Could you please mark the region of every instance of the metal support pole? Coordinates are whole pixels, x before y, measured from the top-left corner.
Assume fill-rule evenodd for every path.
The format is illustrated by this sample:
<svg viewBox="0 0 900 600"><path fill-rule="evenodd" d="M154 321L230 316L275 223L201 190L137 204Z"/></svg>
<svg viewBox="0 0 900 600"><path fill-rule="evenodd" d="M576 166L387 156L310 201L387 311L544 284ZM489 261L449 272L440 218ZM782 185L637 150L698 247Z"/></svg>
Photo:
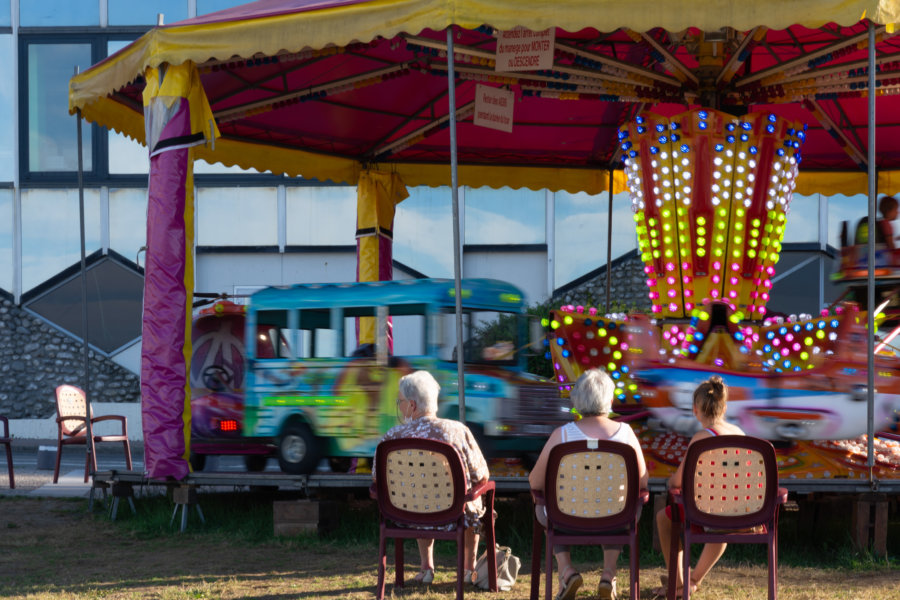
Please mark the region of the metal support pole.
<svg viewBox="0 0 900 600"><path fill-rule="evenodd" d="M90 366L89 357L89 340L87 298L85 225L84 202L82 121L81 109L77 109L76 113L77 121L77 162L78 170L77 175L79 202L80 234L80 269L81 289L84 374L84 389L86 400L86 412L85 419L87 441L86 448L88 462L91 467L91 475L93 475L94 458L92 454L93 444L93 436L91 418ZM76 66L75 72L76 76L80 69Z"/></svg>
<svg viewBox="0 0 900 600"><path fill-rule="evenodd" d="M611 164L609 168L608 189L609 198L608 205L608 218L607 241L606 278L606 289L605 312L610 314L611 278L611 241L613 221L613 169Z"/></svg>
<svg viewBox="0 0 900 600"><path fill-rule="evenodd" d="M874 267L876 220L876 180L875 101L876 91L875 70L875 24L870 20L868 32L868 232L868 241L867 322L867 463L870 483L874 481L874 383L875 377L874 334L875 304Z"/></svg>
<svg viewBox="0 0 900 600"><path fill-rule="evenodd" d="M463 336L461 296L461 271L459 209L457 150L456 108L455 91L455 72L453 26L447 28L447 44L449 119L450 141L452 207L453 225L454 265L457 364L458 380L459 421L465 423L465 382L464 369L465 347Z"/></svg>

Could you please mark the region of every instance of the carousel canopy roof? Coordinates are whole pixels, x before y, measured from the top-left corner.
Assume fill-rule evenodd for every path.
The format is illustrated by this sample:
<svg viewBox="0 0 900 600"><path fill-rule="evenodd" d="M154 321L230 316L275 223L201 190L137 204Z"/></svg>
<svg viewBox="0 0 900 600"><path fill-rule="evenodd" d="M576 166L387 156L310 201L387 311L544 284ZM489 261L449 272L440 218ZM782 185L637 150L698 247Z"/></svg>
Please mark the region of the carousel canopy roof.
<svg viewBox="0 0 900 600"><path fill-rule="evenodd" d="M409 186L450 184L446 28L453 27L460 184L597 191L608 188L609 167L621 167L618 129L646 110L670 115L701 105L738 116L763 110L807 125L797 192L865 192L867 167L868 19L876 23L876 154L880 191L900 191L900 43L891 24L900 20L899 0L760 0L748 2L706 0L654 1L564 0L551 3L525 0L262 0L154 29L130 45L70 80L70 111L80 109L85 118L144 142L142 95L146 68L194 62L222 137L197 149L197 156L208 161L337 182L355 183L362 168L376 167L398 171ZM528 43L550 41L549 64L520 70L497 66L498 50L531 64L528 51L509 47L525 37L505 34L519 27L546 34L529 37ZM479 87L510 100L512 117L506 131L474 124Z"/></svg>

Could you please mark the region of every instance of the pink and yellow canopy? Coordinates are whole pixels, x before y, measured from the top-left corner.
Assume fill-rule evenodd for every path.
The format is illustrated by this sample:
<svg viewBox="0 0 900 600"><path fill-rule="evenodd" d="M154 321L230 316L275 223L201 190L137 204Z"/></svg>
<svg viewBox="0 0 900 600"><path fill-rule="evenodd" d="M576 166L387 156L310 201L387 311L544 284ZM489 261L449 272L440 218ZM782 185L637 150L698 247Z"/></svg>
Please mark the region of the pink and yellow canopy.
<svg viewBox="0 0 900 600"><path fill-rule="evenodd" d="M616 129L637 111L659 104L708 105L727 111L772 111L810 126L797 191L865 192L866 124L866 17L878 23L877 161L880 191L900 190L895 173L900 167L900 97L900 40L893 35L892 23L900 20L898 0L647 1L415 0L264 0L154 29L124 49L71 80L70 109L80 108L85 118L144 141L142 102L146 68L194 63L222 137L195 152L206 161L353 184L367 166L396 171L408 185L448 185L446 27L454 25L460 184L598 191L608 188L608 167L620 167ZM553 67L540 72L497 72L493 63L498 32L519 26L537 30L555 28ZM511 90L515 97L512 134L473 125L472 109L478 84ZM625 183L617 171L615 187Z"/></svg>

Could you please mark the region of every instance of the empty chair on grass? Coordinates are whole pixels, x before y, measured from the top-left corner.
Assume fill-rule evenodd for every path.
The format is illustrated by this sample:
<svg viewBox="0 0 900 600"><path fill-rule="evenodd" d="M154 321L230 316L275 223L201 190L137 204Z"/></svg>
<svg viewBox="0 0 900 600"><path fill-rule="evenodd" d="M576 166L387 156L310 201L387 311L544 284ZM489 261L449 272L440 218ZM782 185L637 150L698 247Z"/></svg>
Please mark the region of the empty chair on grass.
<svg viewBox="0 0 900 600"><path fill-rule="evenodd" d="M97 471L96 444L104 442L118 442L123 444L127 469L132 470L131 450L128 438L126 417L121 415L106 415L95 417L83 390L73 385L64 384L56 387L56 400L58 435L57 450L53 482L58 482L62 449L64 445L85 445L86 449L84 482L86 483L92 466L93 471ZM122 432L112 434L98 433L94 428L97 423L111 421L120 422ZM89 414L92 437L87 436L88 422Z"/></svg>
<svg viewBox="0 0 900 600"><path fill-rule="evenodd" d="M9 424L6 416L0 415L0 421L3 425L3 434L0 438L0 444L5 446L9 479L9 486L11 490L15 488L14 472L11 445L11 439L9 431Z"/></svg>

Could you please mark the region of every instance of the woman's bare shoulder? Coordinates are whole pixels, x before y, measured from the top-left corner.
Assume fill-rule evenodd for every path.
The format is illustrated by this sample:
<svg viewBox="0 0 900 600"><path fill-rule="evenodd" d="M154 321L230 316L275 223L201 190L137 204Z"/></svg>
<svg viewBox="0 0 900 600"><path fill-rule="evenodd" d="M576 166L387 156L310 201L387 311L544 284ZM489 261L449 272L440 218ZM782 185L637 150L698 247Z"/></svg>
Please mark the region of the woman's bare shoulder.
<svg viewBox="0 0 900 600"><path fill-rule="evenodd" d="M718 434L735 435L747 435L740 427L732 423L726 422L721 425L722 432L717 429Z"/></svg>

